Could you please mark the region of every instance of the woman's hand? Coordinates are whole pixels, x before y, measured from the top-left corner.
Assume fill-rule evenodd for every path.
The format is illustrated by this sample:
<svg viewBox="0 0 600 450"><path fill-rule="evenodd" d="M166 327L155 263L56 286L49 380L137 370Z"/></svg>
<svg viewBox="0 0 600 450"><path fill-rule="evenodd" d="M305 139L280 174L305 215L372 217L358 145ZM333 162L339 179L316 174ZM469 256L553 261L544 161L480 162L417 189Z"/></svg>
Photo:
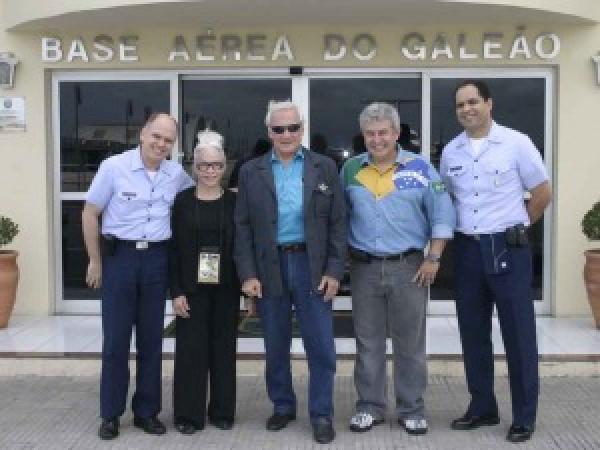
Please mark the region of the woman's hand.
<svg viewBox="0 0 600 450"><path fill-rule="evenodd" d="M190 318L189 310L190 310L188 302L186 296L180 295L172 300L172 304L173 310L178 317L185 318Z"/></svg>

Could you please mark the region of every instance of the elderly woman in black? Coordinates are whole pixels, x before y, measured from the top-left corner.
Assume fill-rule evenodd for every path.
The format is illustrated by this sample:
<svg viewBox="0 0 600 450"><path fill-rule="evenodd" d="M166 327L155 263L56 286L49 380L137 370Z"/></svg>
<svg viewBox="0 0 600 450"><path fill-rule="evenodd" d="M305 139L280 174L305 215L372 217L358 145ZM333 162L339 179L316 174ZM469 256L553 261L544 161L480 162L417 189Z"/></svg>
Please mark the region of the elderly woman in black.
<svg viewBox="0 0 600 450"><path fill-rule="evenodd" d="M196 186L180 192L174 202L172 218L173 235L170 256L170 286L176 318L176 336L174 386L174 415L176 429L184 434L191 434L204 428L206 415L211 424L223 430L231 429L234 423L236 383L235 377L237 325L239 310L240 289L233 260L233 216L236 194L220 187L226 164L222 135L209 130L198 133L198 143L194 151L194 171L197 181ZM206 407L208 385L209 393L208 411Z"/></svg>

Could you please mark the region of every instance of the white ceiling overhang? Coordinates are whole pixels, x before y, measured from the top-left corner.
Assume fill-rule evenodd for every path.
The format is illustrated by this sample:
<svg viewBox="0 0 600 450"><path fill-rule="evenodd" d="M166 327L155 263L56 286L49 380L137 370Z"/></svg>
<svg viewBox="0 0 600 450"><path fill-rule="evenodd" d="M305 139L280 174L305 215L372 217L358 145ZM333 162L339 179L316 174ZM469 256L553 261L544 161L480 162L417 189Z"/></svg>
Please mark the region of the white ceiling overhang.
<svg viewBox="0 0 600 450"><path fill-rule="evenodd" d="M152 26L161 27L274 27L302 25L343 26L367 26L371 29L378 25L426 25L478 23L488 24L595 24L600 22L600 0L363 0L161 0L73 0L51 1L29 0L2 0L4 29L11 31L30 31L98 29L129 29Z"/></svg>

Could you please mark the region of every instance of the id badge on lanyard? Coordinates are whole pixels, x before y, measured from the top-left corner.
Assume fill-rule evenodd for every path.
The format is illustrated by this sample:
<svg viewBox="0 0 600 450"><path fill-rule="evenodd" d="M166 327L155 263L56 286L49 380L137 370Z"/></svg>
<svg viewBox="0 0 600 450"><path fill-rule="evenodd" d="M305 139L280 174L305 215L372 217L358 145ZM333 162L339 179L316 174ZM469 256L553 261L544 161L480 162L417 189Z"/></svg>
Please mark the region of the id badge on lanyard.
<svg viewBox="0 0 600 450"><path fill-rule="evenodd" d="M198 261L198 275L197 282L203 284L218 284L220 280L220 253L218 247L201 247L200 249Z"/></svg>
<svg viewBox="0 0 600 450"><path fill-rule="evenodd" d="M225 199L221 198L220 203L221 203L218 228L219 234L219 246L200 246L198 250L199 251L197 277L197 282L200 284L220 284L221 249L223 248L223 232L222 228L225 222L224 217ZM198 208L198 204L197 202L195 211L196 215L196 222L200 224L199 216L200 212Z"/></svg>

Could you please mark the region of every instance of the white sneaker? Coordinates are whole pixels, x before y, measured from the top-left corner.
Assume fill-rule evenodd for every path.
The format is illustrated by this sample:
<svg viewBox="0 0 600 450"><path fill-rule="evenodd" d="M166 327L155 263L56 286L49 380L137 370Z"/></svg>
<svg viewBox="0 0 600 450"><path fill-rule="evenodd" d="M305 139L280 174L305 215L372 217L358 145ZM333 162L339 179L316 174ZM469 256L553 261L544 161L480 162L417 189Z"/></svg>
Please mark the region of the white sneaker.
<svg viewBox="0 0 600 450"><path fill-rule="evenodd" d="M350 421L350 430L356 432L364 432L369 431L372 427L383 423L385 419L376 419L369 413L359 412L352 417Z"/></svg>
<svg viewBox="0 0 600 450"><path fill-rule="evenodd" d="M428 429L428 424L426 418L412 418L404 419L400 418L398 421L400 425L404 428L407 433L415 435L421 435L427 433Z"/></svg>

